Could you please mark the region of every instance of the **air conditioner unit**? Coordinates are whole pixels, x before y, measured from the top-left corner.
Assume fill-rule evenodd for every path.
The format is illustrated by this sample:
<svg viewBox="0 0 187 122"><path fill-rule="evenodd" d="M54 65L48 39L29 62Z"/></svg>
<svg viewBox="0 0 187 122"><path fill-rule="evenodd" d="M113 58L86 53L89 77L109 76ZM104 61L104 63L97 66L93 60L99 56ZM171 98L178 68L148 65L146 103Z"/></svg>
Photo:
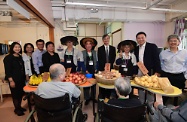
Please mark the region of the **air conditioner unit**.
<svg viewBox="0 0 187 122"><path fill-rule="evenodd" d="M70 28L76 28L77 26L75 22L67 21L69 22L66 22L67 27Z"/></svg>
<svg viewBox="0 0 187 122"><path fill-rule="evenodd" d="M76 25L69 22L63 22L63 30L65 30L76 31L77 26Z"/></svg>

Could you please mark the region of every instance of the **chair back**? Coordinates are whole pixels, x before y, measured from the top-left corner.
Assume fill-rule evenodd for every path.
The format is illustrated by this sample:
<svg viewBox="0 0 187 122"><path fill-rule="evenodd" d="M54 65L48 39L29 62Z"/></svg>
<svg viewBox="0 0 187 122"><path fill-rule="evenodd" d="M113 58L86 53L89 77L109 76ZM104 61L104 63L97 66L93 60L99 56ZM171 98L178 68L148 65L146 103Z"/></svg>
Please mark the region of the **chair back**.
<svg viewBox="0 0 187 122"><path fill-rule="evenodd" d="M39 96L35 94L34 95L35 108L37 112L38 122L56 122L60 121L67 122L71 122L72 118L71 103L69 98L69 94L66 93L64 96L55 98L46 99L42 98Z"/></svg>
<svg viewBox="0 0 187 122"><path fill-rule="evenodd" d="M101 114L101 118L102 122L143 122L145 119L146 110L146 106L144 105L139 106L135 107L121 107L113 105L108 104L103 102L102 105L103 108Z"/></svg>

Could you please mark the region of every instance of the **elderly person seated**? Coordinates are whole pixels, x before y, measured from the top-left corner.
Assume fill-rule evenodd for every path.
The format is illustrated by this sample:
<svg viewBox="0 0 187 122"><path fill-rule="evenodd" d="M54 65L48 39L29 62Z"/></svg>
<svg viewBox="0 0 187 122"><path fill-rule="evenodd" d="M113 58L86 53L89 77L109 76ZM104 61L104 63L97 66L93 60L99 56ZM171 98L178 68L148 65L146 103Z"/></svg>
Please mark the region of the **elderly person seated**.
<svg viewBox="0 0 187 122"><path fill-rule="evenodd" d="M71 82L62 82L64 79L66 74L64 66L60 64L55 64L51 65L49 69L51 80L51 82L42 82L38 87L35 93L36 94L41 97L44 98L52 98L59 97L65 95L65 93L68 93L70 97L70 100L72 100L72 96L74 98L78 98L80 95L81 91Z"/></svg>
<svg viewBox="0 0 187 122"><path fill-rule="evenodd" d="M129 98L129 94L131 93L132 87L131 89L130 79L128 78L123 78L122 77L118 78L115 82L115 88L118 98L119 99L110 99L108 102L108 104L110 104L122 107L133 107L137 106L142 105L139 99L135 98Z"/></svg>
<svg viewBox="0 0 187 122"><path fill-rule="evenodd" d="M169 105L171 106L168 105L167 107L163 105L163 103L162 96L158 95L156 95L156 98L157 100L154 104L154 108L155 106L156 112L153 114L157 114L154 116L158 116L157 121L156 119L152 122L171 122L169 121L176 122L187 122L187 99L184 101L178 106L173 106Z"/></svg>

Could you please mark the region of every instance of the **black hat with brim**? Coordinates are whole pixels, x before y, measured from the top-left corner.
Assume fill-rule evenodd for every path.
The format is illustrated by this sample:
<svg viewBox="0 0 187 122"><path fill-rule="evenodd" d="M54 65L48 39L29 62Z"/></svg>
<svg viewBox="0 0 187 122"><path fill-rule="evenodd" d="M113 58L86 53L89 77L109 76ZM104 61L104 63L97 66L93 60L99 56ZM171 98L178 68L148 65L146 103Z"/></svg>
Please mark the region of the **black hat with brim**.
<svg viewBox="0 0 187 122"><path fill-rule="evenodd" d="M130 45L132 45L135 49L137 45L137 44L135 41L131 40L123 40L125 41L121 41L118 45L117 47L118 51L119 52L120 52L121 46ZM131 49L132 52L134 49Z"/></svg>
<svg viewBox="0 0 187 122"><path fill-rule="evenodd" d="M80 44L85 50L85 45L87 41L88 41L92 42L93 46L92 45L92 49L93 51L96 46L97 46L97 42L94 38L86 37L87 38L83 38L80 40Z"/></svg>
<svg viewBox="0 0 187 122"><path fill-rule="evenodd" d="M65 44L69 41L72 41L74 46L75 46L80 43L78 43L78 38L74 36L64 36L66 37L62 37L60 40L62 45L67 45Z"/></svg>

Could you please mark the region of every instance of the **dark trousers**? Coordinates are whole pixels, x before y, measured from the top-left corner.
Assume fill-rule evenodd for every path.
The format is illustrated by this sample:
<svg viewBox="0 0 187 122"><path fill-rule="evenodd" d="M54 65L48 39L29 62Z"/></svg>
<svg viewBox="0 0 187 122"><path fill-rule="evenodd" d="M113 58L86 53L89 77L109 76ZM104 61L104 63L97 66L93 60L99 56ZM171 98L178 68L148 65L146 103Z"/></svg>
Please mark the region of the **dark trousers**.
<svg viewBox="0 0 187 122"><path fill-rule="evenodd" d="M183 89L185 86L185 82L186 80L183 73L175 74L170 73L162 71L161 77L167 77L172 85L178 87L179 89ZM163 97L163 102L165 105L166 101L167 103L168 97ZM174 104L177 105L177 100L179 99L174 98Z"/></svg>
<svg viewBox="0 0 187 122"><path fill-rule="evenodd" d="M110 97L112 90L110 89L99 88L99 98L101 99L105 99L106 98L110 99Z"/></svg>

